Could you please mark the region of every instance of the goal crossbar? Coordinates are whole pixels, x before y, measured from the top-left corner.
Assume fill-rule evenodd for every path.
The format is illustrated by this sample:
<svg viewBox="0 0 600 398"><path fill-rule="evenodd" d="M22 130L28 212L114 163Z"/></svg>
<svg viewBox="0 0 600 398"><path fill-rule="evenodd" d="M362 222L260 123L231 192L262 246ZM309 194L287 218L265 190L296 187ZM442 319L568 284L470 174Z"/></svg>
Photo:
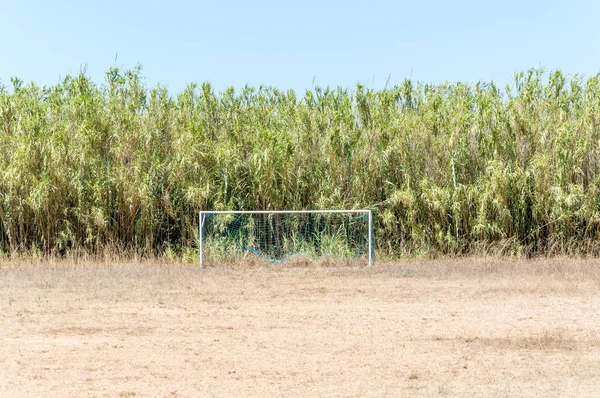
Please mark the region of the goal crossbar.
<svg viewBox="0 0 600 398"><path fill-rule="evenodd" d="M262 211L200 211L200 214L204 213L205 214L295 214L318 213L370 213L372 210L274 210L272 211L266 210Z"/></svg>
<svg viewBox="0 0 600 398"><path fill-rule="evenodd" d="M205 218L208 214L214 215L219 214L309 214L307 213L318 214L334 213L341 214L366 214L368 217L368 267L372 266L374 261L373 250L373 228L372 211L368 209L336 210L330 210L242 210L238 211L226 210L204 211L199 211L199 229L200 263L200 267L204 267L204 252L203 247L204 233L203 233Z"/></svg>

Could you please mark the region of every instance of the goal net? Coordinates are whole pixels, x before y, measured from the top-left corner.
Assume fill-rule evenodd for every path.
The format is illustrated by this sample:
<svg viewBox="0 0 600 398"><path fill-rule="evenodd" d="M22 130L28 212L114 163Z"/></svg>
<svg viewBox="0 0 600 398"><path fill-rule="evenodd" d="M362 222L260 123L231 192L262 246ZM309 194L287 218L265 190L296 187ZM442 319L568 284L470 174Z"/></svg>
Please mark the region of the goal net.
<svg viewBox="0 0 600 398"><path fill-rule="evenodd" d="M200 266L234 261L247 257L257 257L272 263L281 263L293 258L311 260L330 258L350 262L372 265L374 260L374 247L372 215L371 210L323 210L317 211L304 210L300 211L200 211L199 219Z"/></svg>

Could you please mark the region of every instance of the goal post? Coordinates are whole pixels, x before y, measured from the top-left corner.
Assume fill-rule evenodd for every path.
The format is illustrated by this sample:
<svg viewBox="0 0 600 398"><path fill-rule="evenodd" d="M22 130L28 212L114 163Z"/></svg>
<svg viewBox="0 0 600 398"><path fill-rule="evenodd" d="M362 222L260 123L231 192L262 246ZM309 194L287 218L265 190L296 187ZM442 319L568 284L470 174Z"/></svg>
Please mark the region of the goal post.
<svg viewBox="0 0 600 398"><path fill-rule="evenodd" d="M252 255L262 258L267 261L279 263L297 255L303 255L313 259L328 257L339 258L357 262L366 262L368 266L372 266L375 259L372 210L366 209L358 210L280 210L266 211L262 210L250 211L199 211L199 252L200 266L203 267L211 260Z"/></svg>

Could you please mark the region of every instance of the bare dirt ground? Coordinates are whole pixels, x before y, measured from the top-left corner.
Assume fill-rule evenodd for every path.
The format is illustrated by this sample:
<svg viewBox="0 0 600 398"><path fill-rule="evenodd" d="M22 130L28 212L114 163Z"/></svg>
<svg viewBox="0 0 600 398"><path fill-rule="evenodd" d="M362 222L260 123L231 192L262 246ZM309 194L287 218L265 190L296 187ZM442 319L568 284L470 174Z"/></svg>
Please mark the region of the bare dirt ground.
<svg viewBox="0 0 600 398"><path fill-rule="evenodd" d="M57 397L230 396L569 396L600 396L600 261L559 259L529 262L467 259L463 260L415 261L378 265L372 268L198 268L177 264L134 264L0 263L0 395Z"/></svg>

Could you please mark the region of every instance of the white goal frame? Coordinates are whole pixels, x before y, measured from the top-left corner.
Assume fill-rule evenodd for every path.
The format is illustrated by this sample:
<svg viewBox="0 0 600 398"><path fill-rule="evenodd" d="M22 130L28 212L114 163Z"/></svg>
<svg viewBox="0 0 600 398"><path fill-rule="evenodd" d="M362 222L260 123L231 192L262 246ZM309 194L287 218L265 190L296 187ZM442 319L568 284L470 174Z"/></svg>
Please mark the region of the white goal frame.
<svg viewBox="0 0 600 398"><path fill-rule="evenodd" d="M368 218L368 266L372 267L374 262L373 233L372 211L367 209L353 210L289 210L241 211L199 211L199 241L200 263L200 267L204 268L204 247L203 243L204 239L204 222L207 214L300 214L313 213L317 214L330 213L367 214Z"/></svg>

